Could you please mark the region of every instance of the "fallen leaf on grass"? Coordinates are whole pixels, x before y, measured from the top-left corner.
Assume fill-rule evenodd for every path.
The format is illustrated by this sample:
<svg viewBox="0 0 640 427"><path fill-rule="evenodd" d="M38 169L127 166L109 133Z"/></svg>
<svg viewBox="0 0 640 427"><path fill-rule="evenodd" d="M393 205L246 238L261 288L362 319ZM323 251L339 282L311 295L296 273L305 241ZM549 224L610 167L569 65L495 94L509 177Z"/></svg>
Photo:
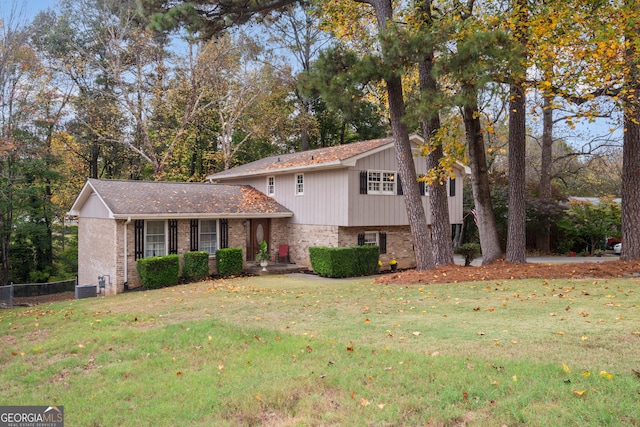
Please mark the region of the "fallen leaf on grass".
<svg viewBox="0 0 640 427"><path fill-rule="evenodd" d="M611 379L612 379L612 374L609 373L603 370L604 371L601 371L599 375L604 378Z"/></svg>
<svg viewBox="0 0 640 427"><path fill-rule="evenodd" d="M378 408L382 409L387 405L385 404L380 403L376 405L378 406Z"/></svg>
<svg viewBox="0 0 640 427"><path fill-rule="evenodd" d="M362 406L366 406L370 405L370 401L368 399L362 398L361 399L361 404Z"/></svg>
<svg viewBox="0 0 640 427"><path fill-rule="evenodd" d="M565 363L562 364L563 370L567 373L571 373L571 368L570 370L569 366Z"/></svg>
<svg viewBox="0 0 640 427"><path fill-rule="evenodd" d="M565 335L565 332L559 331L555 333L558 335Z"/></svg>
<svg viewBox="0 0 640 427"><path fill-rule="evenodd" d="M411 333L415 336L417 336L421 335L421 332L417 331L415 331Z"/></svg>
<svg viewBox="0 0 640 427"><path fill-rule="evenodd" d="M574 388L573 393L578 396L582 396L587 390L585 389L581 390L577 390L575 389Z"/></svg>

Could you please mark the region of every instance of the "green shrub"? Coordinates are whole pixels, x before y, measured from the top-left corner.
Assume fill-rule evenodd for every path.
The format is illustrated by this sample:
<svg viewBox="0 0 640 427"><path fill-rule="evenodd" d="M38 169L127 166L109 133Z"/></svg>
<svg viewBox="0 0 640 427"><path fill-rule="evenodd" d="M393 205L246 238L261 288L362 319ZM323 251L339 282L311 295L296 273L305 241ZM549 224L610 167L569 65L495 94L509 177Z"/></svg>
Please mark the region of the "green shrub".
<svg viewBox="0 0 640 427"><path fill-rule="evenodd" d="M176 285L179 281L179 272L180 268L179 261L179 257L176 253L171 255L138 259L136 268L143 286L150 289L154 289L166 286Z"/></svg>
<svg viewBox="0 0 640 427"><path fill-rule="evenodd" d="M380 253L379 247L374 245L367 245L365 246L358 246L354 247L355 253L353 269L353 276L373 275L377 270Z"/></svg>
<svg viewBox="0 0 640 427"><path fill-rule="evenodd" d="M225 248L217 251L216 252L217 271L219 275L224 277L238 275L242 272L243 264L242 248Z"/></svg>
<svg viewBox="0 0 640 427"><path fill-rule="evenodd" d="M319 276L332 278L351 277L372 274L376 271L379 254L379 248L376 246L352 246L348 247L309 247L310 261L313 269Z"/></svg>
<svg viewBox="0 0 640 427"><path fill-rule="evenodd" d="M198 280L206 278L209 276L209 253L205 251L196 251L192 252L185 252L183 258L184 263L182 276L187 279L194 280Z"/></svg>

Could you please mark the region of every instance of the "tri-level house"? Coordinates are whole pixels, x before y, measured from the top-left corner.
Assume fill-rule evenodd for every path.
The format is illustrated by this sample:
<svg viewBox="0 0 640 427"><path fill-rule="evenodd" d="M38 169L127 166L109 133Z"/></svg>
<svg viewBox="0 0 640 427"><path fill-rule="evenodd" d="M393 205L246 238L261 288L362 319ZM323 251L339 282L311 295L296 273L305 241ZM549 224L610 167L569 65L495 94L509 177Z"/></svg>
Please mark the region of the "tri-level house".
<svg viewBox="0 0 640 427"><path fill-rule="evenodd" d="M271 197L294 214L287 220L284 232L274 230L269 234L272 242L290 244L291 258L297 263L309 265L308 247L313 246L345 246L361 244L375 244L381 247L381 259L384 263L394 257L402 267L415 267L415 256L403 195L402 184L399 178L393 138L386 138L270 157L207 176L211 182L248 185ZM456 165L455 174L447 181L451 224L461 224L463 220L463 177L469 170L461 165ZM420 136L412 135L411 140L414 147L416 171L418 175L425 175L427 171L425 159L419 155L418 145L424 142ZM424 183L419 183L428 224L430 220L429 196Z"/></svg>
<svg viewBox="0 0 640 427"><path fill-rule="evenodd" d="M393 138L386 138L302 152L273 156L208 176L208 183L149 182L88 179L68 214L78 218L79 236L79 283L96 283L98 276L109 277L104 293L112 294L141 285L136 270L136 260L145 257L205 249L210 253L210 269L215 272L215 251L221 247L242 247L246 262L253 262L263 239L267 242L273 254L282 243L288 245L290 261L304 267L310 267L308 250L310 246L342 246L374 244L380 247L383 263L395 258L401 267L415 267L413 244L403 198L402 183L398 177ZM458 164L454 175L447 181L451 224L463 223L462 187L465 168ZM417 155L417 145L423 141L419 136L412 136L412 143L416 145L415 165L418 175L427 173L425 159ZM424 185L420 184L424 207L429 222L429 196Z"/></svg>

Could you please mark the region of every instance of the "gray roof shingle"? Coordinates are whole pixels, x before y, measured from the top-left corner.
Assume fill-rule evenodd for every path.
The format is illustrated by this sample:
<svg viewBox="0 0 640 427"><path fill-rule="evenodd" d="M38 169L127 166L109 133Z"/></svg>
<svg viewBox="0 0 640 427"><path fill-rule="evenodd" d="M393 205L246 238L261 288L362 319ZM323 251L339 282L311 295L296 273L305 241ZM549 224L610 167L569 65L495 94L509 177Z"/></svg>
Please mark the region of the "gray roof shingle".
<svg viewBox="0 0 640 427"><path fill-rule="evenodd" d="M255 175L316 167L316 168L333 166L338 167L343 162L353 158L383 147L394 142L392 137L379 139L364 141L306 151L267 157L259 160L224 171L207 176L207 179L214 180L242 176Z"/></svg>
<svg viewBox="0 0 640 427"><path fill-rule="evenodd" d="M203 183L160 182L89 179L85 187L90 185L106 205L116 217L128 215L137 217L165 215L170 217L235 216L267 217L272 216L292 216L292 212L269 197L250 186Z"/></svg>

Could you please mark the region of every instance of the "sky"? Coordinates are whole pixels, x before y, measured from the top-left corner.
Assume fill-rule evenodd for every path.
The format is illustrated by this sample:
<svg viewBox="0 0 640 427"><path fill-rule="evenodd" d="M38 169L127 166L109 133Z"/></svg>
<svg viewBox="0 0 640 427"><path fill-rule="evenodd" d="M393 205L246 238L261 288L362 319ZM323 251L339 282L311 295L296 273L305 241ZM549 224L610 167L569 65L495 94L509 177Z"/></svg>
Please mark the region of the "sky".
<svg viewBox="0 0 640 427"><path fill-rule="evenodd" d="M0 0L0 16L4 20L10 15L13 10L23 15L28 22L40 12L48 9L49 8L54 8L56 4L56 0Z"/></svg>

